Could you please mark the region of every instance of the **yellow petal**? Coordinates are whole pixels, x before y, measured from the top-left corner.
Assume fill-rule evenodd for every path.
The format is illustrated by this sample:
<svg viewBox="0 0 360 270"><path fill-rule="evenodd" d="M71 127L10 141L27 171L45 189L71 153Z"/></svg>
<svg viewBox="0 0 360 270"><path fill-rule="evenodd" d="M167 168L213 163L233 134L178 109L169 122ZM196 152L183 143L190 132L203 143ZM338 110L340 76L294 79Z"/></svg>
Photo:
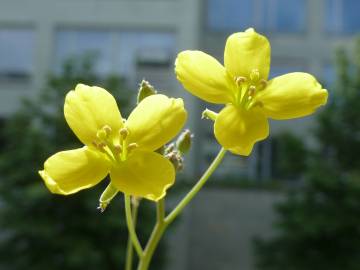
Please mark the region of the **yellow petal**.
<svg viewBox="0 0 360 270"><path fill-rule="evenodd" d="M182 51L177 57L175 64L175 70L178 80L183 84L184 88L194 95L208 102L222 104L229 102L231 99L231 84L224 68L218 61L209 55L200 51Z"/></svg>
<svg viewBox="0 0 360 270"><path fill-rule="evenodd" d="M122 118L114 98L111 94L104 89L96 86L91 87L83 84L78 84L75 89L68 93L65 100L64 113L66 120L72 130L83 143L90 146L96 138L97 131L106 125L110 126L113 130L113 134L118 134L119 129L123 126Z"/></svg>
<svg viewBox="0 0 360 270"><path fill-rule="evenodd" d="M183 100L181 99L168 98L167 96L158 94L150 96L141 101L138 105L132 112L126 122L126 127L129 130L128 143L137 143L139 147L152 151L159 148L172 139L175 135L179 133L185 122L187 117L187 113L184 107Z"/></svg>
<svg viewBox="0 0 360 270"><path fill-rule="evenodd" d="M257 107L250 110L246 110L242 108L238 108L232 105L227 105L219 114L215 120L214 127L215 136L219 143L225 148L236 154L247 156L251 153L253 147L256 142L265 139L269 133L269 127L268 122L265 116Z"/></svg>
<svg viewBox="0 0 360 270"><path fill-rule="evenodd" d="M311 74L297 72L283 75L270 80L268 86L262 91L257 94L256 100L261 102L263 105L263 112L269 117L280 120L283 119L288 119L300 117L308 115L314 112L319 106L324 105L327 101L328 94Z"/></svg>
<svg viewBox="0 0 360 270"><path fill-rule="evenodd" d="M86 147L73 150L59 152L47 159L44 165L44 170L40 171L39 172L49 190L53 193L64 195L68 195L93 186L100 182L106 176L109 171L110 163L104 157L102 153L96 152Z"/></svg>
<svg viewBox="0 0 360 270"><path fill-rule="evenodd" d="M175 171L173 165L165 158L161 155L157 153L139 150L135 150L130 155L127 160L113 167L110 174L112 183L117 189L128 195L143 197L152 200L156 201L165 196L167 188L174 184L175 178Z"/></svg>
<svg viewBox="0 0 360 270"><path fill-rule="evenodd" d="M226 70L234 77L239 76L249 78L251 71L257 69L260 75L260 79L267 79L268 77L270 66L270 44L266 37L255 32L254 29L250 28L244 32L235 33L228 37L225 47L224 60Z"/></svg>

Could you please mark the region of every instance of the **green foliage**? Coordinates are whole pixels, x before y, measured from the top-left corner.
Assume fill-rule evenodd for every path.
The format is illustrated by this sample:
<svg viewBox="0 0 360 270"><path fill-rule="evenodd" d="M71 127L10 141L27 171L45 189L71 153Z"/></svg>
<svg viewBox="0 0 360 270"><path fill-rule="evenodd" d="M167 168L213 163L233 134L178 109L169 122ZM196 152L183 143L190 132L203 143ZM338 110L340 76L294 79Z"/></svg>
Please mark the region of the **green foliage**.
<svg viewBox="0 0 360 270"><path fill-rule="evenodd" d="M308 155L306 147L303 141L298 137L288 132L285 132L280 134L275 137L275 141L276 155L272 161L274 169L274 173L277 178L290 179L297 179L304 171L306 167L307 157Z"/></svg>
<svg viewBox="0 0 360 270"><path fill-rule="evenodd" d="M98 200L108 181L103 182L95 188L65 197L51 194L46 188L37 172L43 167L43 162L51 155L58 151L75 148L81 145L67 125L63 115L63 106L66 93L79 82L91 85L100 84L111 91L118 100L123 116L128 113L130 100L134 100L131 105L135 105L136 97L129 91L124 88L122 82L119 78L112 76L100 81L94 73L92 67L92 58L86 57L79 59L69 60L65 65L60 75L50 76L47 86L32 100L24 100L20 110L10 117L1 131L2 149L0 156L0 192L1 196L0 207L0 269L15 270L65 269L69 270L88 269L121 269L124 264L127 233L121 194L116 197L106 211L102 214L97 210ZM145 202L140 207L140 223L137 229L143 243L148 237L154 221L152 217L154 214L149 203ZM154 269L161 269L162 257L156 257L153 264Z"/></svg>
<svg viewBox="0 0 360 270"><path fill-rule="evenodd" d="M259 269L274 270L340 270L357 270L360 264L360 259L358 255L360 251L360 232L358 228L360 223L360 177L346 177L328 167L319 169L323 173L311 177L308 184L304 187L291 193L285 202L281 203L277 206L278 219L276 225L278 234L270 240L256 240L257 261Z"/></svg>
<svg viewBox="0 0 360 270"><path fill-rule="evenodd" d="M358 153L360 152L360 121L357 120L360 119L360 94L360 56L352 58L357 61L351 64L348 59L344 51L340 50L337 54L338 72L338 79L335 91L331 92L331 101L327 106L325 112L320 115L319 122L319 127L317 131L317 136L321 144L323 152L328 154L329 158L328 161L339 170L344 171L352 170L360 168L360 157ZM360 55L360 39L357 43L356 55Z"/></svg>
<svg viewBox="0 0 360 270"><path fill-rule="evenodd" d="M349 58L355 62L351 62L343 50L338 51L337 56L338 77L335 89L330 89L330 101L318 118L316 133L320 148L312 156L312 163L307 170L307 180L302 187L290 193L286 200L277 206L277 212L278 216L276 224L277 234L268 240L256 239L257 264L259 269L268 270L322 270L358 270L360 263L360 232L359 228L360 220L360 130L360 73L360 40L358 40L355 56Z"/></svg>

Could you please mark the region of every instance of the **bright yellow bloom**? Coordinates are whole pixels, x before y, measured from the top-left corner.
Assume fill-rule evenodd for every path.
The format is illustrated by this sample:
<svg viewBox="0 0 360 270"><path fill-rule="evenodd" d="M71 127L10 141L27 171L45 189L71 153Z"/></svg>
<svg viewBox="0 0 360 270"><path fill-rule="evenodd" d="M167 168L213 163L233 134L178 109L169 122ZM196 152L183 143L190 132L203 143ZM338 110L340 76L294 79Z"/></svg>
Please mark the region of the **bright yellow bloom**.
<svg viewBox="0 0 360 270"><path fill-rule="evenodd" d="M182 99L169 98L164 95L152 95L141 101L126 120L122 118L114 97L104 89L78 84L76 88L68 93L65 100L64 113L67 122L75 134L85 146L78 149L60 152L53 155L45 162L43 170L39 172L49 190L54 193L68 195L93 186L102 180L110 173L111 182L118 190L130 195L142 197L152 200L158 200L166 194L166 189L174 183L175 177L175 170L170 161L154 151L172 139L184 125L187 116Z"/></svg>
<svg viewBox="0 0 360 270"><path fill-rule="evenodd" d="M256 32L251 28L243 32L232 34L227 40L224 55L224 66L211 56L200 51L182 51L176 59L175 70L178 79L190 93L208 102L226 105L216 117L214 125L215 137L222 146L233 153L246 156L250 154L255 143L266 138L269 132L268 118L280 120L301 117L311 114L320 106L326 103L328 94L311 74L298 72L286 74L272 79L268 81L270 66L270 45L268 39Z"/></svg>

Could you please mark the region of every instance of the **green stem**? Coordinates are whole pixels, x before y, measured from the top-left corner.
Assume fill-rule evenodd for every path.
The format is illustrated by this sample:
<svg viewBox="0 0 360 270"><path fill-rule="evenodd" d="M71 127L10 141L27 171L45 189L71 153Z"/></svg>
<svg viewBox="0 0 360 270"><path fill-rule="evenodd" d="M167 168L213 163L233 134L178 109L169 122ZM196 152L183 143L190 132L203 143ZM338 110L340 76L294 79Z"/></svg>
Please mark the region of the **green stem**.
<svg viewBox="0 0 360 270"><path fill-rule="evenodd" d="M133 247L130 235L129 234L127 245L126 255L126 259L125 270L132 270L133 256ZM132 219L133 219L134 229L136 228L137 218L138 214L138 210L139 204L137 203L135 204L133 204Z"/></svg>
<svg viewBox="0 0 360 270"><path fill-rule="evenodd" d="M177 217L193 198L200 190L219 165L225 155L226 151L223 147L221 149L211 164L203 175L195 185L190 191L180 202L174 209L165 219L165 223L170 224Z"/></svg>
<svg viewBox="0 0 360 270"><path fill-rule="evenodd" d="M157 217L157 222L151 235L143 254L143 258L141 259L139 263L138 270L147 270L151 261L152 258L155 250L168 224L166 224L164 219L165 215L165 203L163 198L156 203Z"/></svg>
<svg viewBox="0 0 360 270"><path fill-rule="evenodd" d="M221 162L226 152L225 148L221 148L221 149L216 157L204 174L190 191L179 203L169 215L165 219L165 212L164 199L159 200L156 205L157 213L157 222L144 251L143 256L140 260L138 270L148 270L153 254L159 242L167 227L181 212L193 198L200 190L210 177Z"/></svg>
<svg viewBox="0 0 360 270"><path fill-rule="evenodd" d="M131 206L131 201L130 196L125 194L124 196L125 198L125 209L127 225L129 233L129 238L130 236L133 245L140 259L143 255L143 251L135 231L134 225L132 217Z"/></svg>
<svg viewBox="0 0 360 270"><path fill-rule="evenodd" d="M164 198L160 199L156 204L157 220L158 223L160 223L164 222L165 214L165 202Z"/></svg>

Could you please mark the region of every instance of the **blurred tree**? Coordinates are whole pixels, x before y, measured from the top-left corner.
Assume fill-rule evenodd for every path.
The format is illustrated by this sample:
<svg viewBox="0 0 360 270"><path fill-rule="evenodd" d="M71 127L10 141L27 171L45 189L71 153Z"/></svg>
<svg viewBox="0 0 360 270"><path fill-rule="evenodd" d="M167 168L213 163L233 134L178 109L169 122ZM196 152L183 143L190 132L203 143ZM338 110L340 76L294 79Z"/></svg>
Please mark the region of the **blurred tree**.
<svg viewBox="0 0 360 270"><path fill-rule="evenodd" d="M1 131L0 178L0 269L15 270L65 269L69 270L92 269L121 269L124 265L127 231L121 194L116 198L104 213L100 213L97 209L99 197L107 184L106 180L91 190L85 190L74 195L65 197L51 194L44 185L37 171L43 168L43 162L51 155L58 151L80 147L80 143L67 125L63 115L63 106L66 92L80 82L91 85L99 83L99 79L92 70L94 56L85 55L79 59L73 59L66 62L61 73L49 77L48 84L33 100L25 99L20 110L8 119ZM100 82L106 88L117 98L123 116L129 111L128 104L133 100L131 105L135 105L136 99L132 92L124 89L122 82L118 77L110 76ZM154 222L149 203L143 202L140 208L140 222L137 228L143 243L150 233ZM160 255L164 249L160 246L158 255L154 260L153 269L160 269L164 258Z"/></svg>
<svg viewBox="0 0 360 270"><path fill-rule="evenodd" d="M291 180L298 180L303 173L306 167L307 159L308 155L306 147L302 139L295 135L291 133L287 132L283 132L273 138L275 146L275 154L272 160L274 175L277 178Z"/></svg>
<svg viewBox="0 0 360 270"><path fill-rule="evenodd" d="M337 55L337 83L335 88L330 91L331 100L319 116L317 129L315 133L319 143L319 148L312 156L312 166L307 169L307 181L301 189L291 192L286 200L277 206L278 218L276 224L277 232L275 236L268 240L260 239L255 240L255 250L257 254L257 264L259 269L268 270L322 270L358 270L360 263L360 232L359 228L360 220L360 137L360 91L360 39L356 44L356 56L349 58L355 62L351 63L344 50L338 50Z"/></svg>

